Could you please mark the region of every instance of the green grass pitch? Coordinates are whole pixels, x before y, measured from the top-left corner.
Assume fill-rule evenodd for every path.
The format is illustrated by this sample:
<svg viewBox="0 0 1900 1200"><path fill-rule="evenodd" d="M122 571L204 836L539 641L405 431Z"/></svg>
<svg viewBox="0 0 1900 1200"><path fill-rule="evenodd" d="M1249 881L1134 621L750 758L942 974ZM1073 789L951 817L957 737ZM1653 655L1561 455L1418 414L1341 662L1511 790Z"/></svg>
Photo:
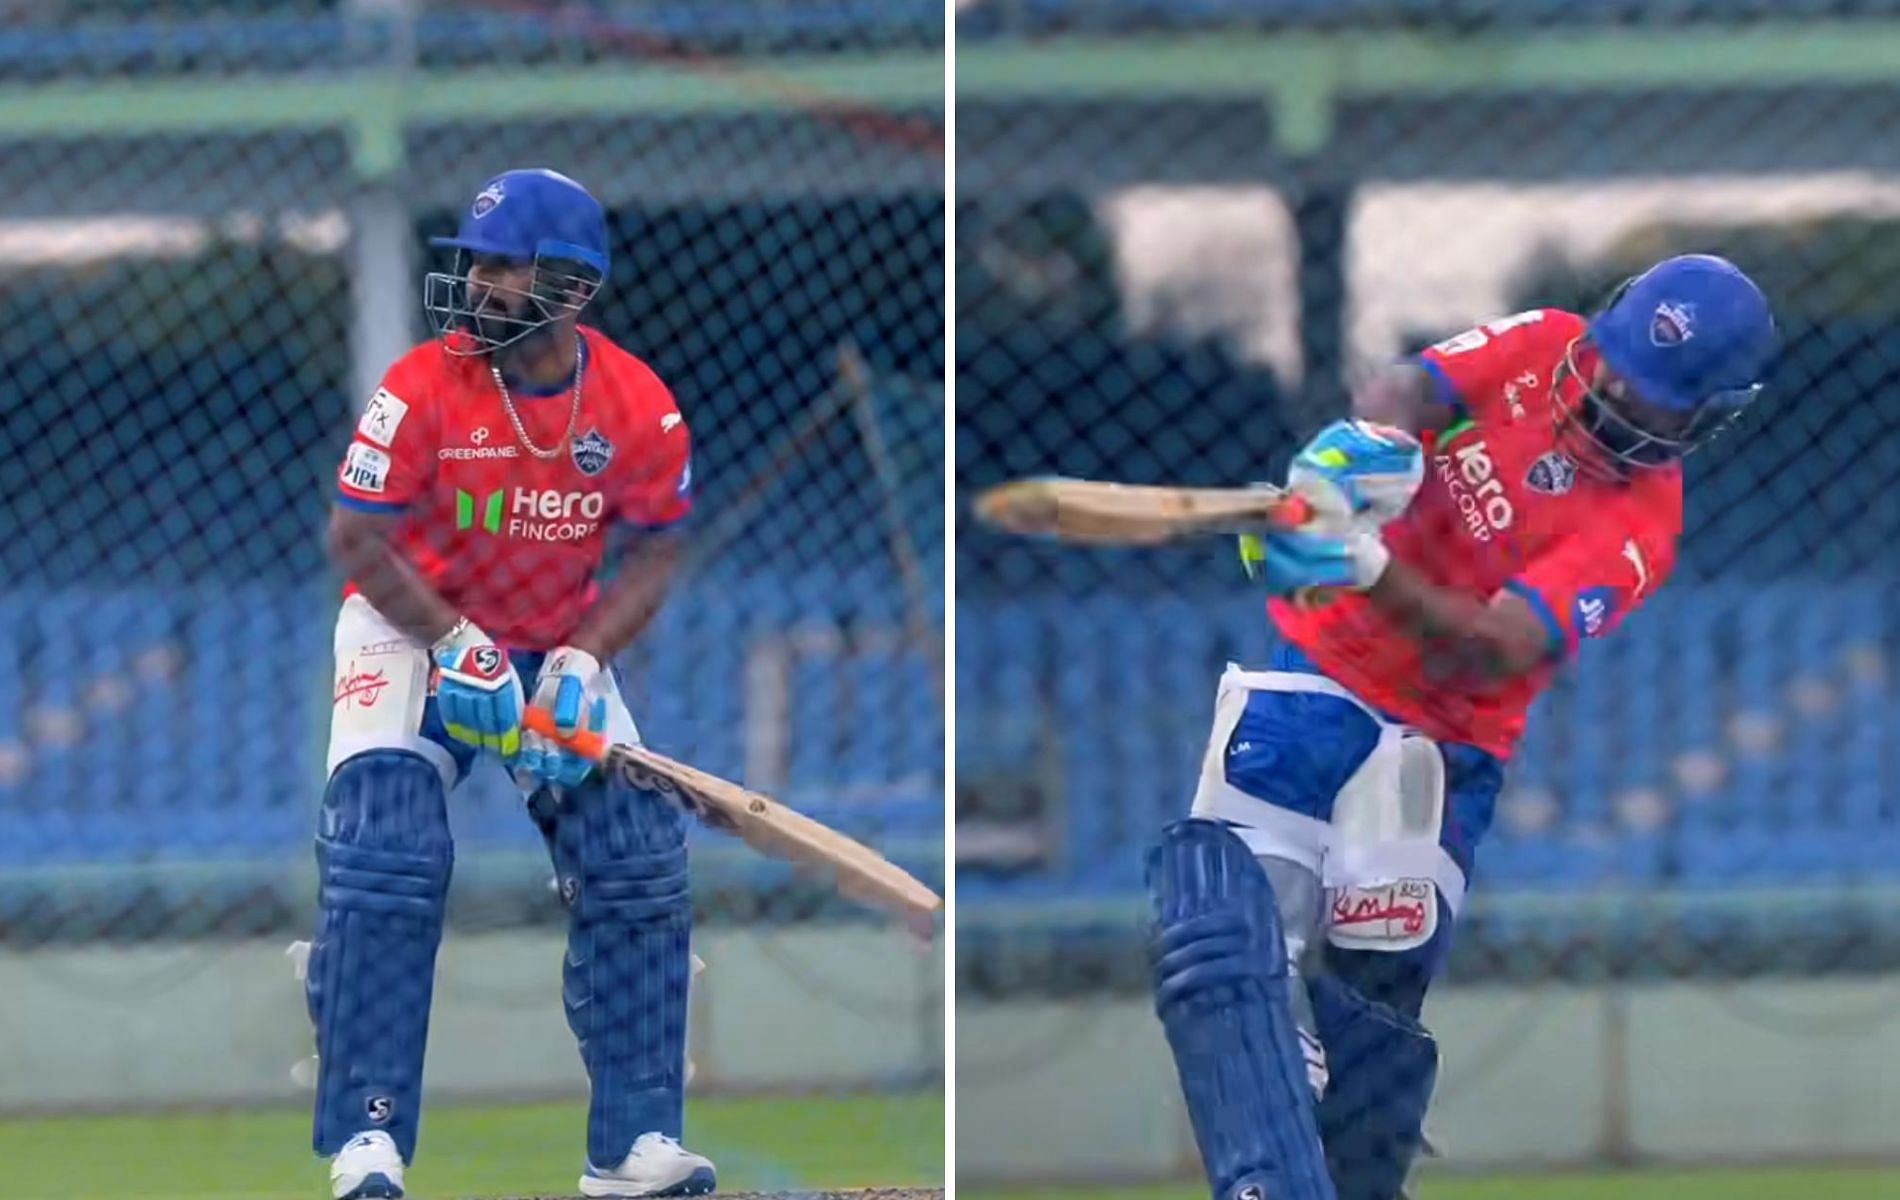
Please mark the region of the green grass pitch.
<svg viewBox="0 0 1900 1200"><path fill-rule="evenodd" d="M1740 1170L1649 1170L1471 1177L1429 1173L1414 1181L1415 1200L1900 1200L1900 1169L1827 1167L1778 1167ZM958 1187L956 1200L1207 1200L1207 1189L1187 1183L1144 1187L1030 1189Z"/></svg>
<svg viewBox="0 0 1900 1200"><path fill-rule="evenodd" d="M0 1119L0 1195L18 1200L327 1200L326 1165L309 1152L309 1114L300 1108L194 1114ZM941 1095L908 1094L782 1098L691 1098L687 1110L687 1145L712 1158L720 1171L720 1191L942 1186L944 1107ZM410 1200L497 1196L573 1195L584 1149L585 1109L579 1102L505 1106L431 1106L424 1114L420 1150L407 1180Z"/></svg>

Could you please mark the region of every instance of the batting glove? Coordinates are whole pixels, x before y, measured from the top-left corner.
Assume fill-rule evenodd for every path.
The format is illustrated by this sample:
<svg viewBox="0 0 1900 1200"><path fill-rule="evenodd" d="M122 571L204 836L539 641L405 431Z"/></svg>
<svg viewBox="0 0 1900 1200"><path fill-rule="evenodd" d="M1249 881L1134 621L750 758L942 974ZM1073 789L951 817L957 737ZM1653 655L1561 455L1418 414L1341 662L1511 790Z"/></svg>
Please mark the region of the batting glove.
<svg viewBox="0 0 1900 1200"><path fill-rule="evenodd" d="M1355 512L1350 491L1318 469L1297 461L1290 472L1290 486L1309 500L1313 515L1300 527L1239 536L1239 557L1249 578L1262 581L1272 594L1309 601L1326 590L1369 588L1382 576L1391 558L1380 534L1383 518L1371 507Z"/></svg>
<svg viewBox="0 0 1900 1200"><path fill-rule="evenodd" d="M1340 420L1327 425L1300 451L1289 470L1288 488L1308 497L1323 514L1344 514L1364 527L1376 528L1396 518L1407 508L1422 482L1424 469L1422 447L1416 438L1401 429L1360 420Z"/></svg>
<svg viewBox="0 0 1900 1200"><path fill-rule="evenodd" d="M1241 540L1241 559L1249 576L1262 580L1272 594L1294 598L1308 589L1365 589L1377 582L1391 559L1376 530L1348 529L1343 533L1305 527L1299 530L1274 531L1260 535L1245 535Z"/></svg>
<svg viewBox="0 0 1900 1200"><path fill-rule="evenodd" d="M439 713L449 736L466 744L498 754L505 762L512 761L520 751L524 692L518 676L504 651L494 645L487 635L464 619L431 649L437 670L435 694Z"/></svg>
<svg viewBox="0 0 1900 1200"><path fill-rule="evenodd" d="M603 668L592 653L572 647L560 647L548 654L539 673L533 696L533 704L550 712L560 733L570 736L581 729L602 732L606 724L606 697L596 694ZM521 753L515 764L517 780L529 786L523 775L567 788L581 784L595 764L551 739L531 731L524 731Z"/></svg>

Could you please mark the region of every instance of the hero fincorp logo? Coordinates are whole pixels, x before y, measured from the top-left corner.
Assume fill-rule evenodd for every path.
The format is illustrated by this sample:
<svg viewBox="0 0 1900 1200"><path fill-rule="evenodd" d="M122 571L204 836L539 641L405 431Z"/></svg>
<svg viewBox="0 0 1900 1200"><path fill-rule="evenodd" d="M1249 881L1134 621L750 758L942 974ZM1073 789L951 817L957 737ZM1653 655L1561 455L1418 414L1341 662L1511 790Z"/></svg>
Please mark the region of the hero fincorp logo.
<svg viewBox="0 0 1900 1200"><path fill-rule="evenodd" d="M456 493L456 527L459 531L478 527L491 534L536 542L566 542L583 540L597 532L606 504L601 492L562 492L552 489L497 489L481 497L458 489Z"/></svg>
<svg viewBox="0 0 1900 1200"><path fill-rule="evenodd" d="M1487 542L1498 532L1511 527L1515 514L1484 440L1480 438L1434 456L1437 470L1468 530L1476 540Z"/></svg>

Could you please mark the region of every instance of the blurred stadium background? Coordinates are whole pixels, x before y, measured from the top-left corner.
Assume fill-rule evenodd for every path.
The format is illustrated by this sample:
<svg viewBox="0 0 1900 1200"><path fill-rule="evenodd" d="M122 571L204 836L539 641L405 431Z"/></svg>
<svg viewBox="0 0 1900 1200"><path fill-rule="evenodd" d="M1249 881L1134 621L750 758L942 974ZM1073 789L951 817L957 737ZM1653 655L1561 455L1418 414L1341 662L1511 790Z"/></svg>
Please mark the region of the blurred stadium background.
<svg viewBox="0 0 1900 1200"><path fill-rule="evenodd" d="M1900 687L1898 683L1900 324L1900 5L1869 0L1367 0L1351 4L1280 0L973 0L958 5L955 364L958 498L1006 476L1042 472L1212 484L1278 477L1297 442L1339 411L1354 373L1479 322L1543 303L1590 309L1617 281L1667 252L1713 249L1743 262L1775 297L1790 345L1766 402L1691 463L1685 557L1677 578L1610 640L1592 644L1537 714L1486 842L1450 976L1426 1007L1446 1056L1431 1126L1447 1151L1418 1187L1424 1200L1480 1196L1900 1196L1894 1124L1900 1006ZM1031 1184L1163 1182L1125 1195L1205 1195L1144 977L1140 852L1162 823L1185 810L1224 660L1259 661L1268 626L1228 544L1161 553L1085 553L1006 541L964 522L956 546L958 1181L970 1196Z"/></svg>
<svg viewBox="0 0 1900 1200"><path fill-rule="evenodd" d="M481 181L507 167L551 165L584 181L611 208L616 270L590 320L658 368L695 429L699 515L691 568L656 628L622 665L648 742L706 769L749 782L875 843L931 882L943 878L943 11L937 3L786 0L451 3L430 0L39 0L0 4L0 360L0 1132L7 1197L313 1195L323 1186L291 1066L310 1053L310 1028L283 947L311 929L313 825L331 697L330 637L340 585L322 557L321 531L354 415L388 362L422 336L423 236L448 228ZM738 1189L940 1183L942 1179L942 962L727 840L695 838L698 932L688 1136ZM452 799L458 858L429 1065L430 1109L411 1195L567 1192L582 1158L584 1078L557 999L563 923L538 837L497 771Z"/></svg>

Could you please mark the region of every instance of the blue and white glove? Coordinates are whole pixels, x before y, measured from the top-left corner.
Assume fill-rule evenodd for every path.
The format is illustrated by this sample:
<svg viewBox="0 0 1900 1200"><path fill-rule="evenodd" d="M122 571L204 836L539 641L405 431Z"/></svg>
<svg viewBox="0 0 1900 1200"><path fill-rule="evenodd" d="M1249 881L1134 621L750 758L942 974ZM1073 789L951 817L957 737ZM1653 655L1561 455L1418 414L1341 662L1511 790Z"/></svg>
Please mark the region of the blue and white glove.
<svg viewBox="0 0 1900 1200"><path fill-rule="evenodd" d="M1348 529L1342 534L1315 528L1316 521L1298 530L1278 530L1259 535L1244 535L1241 540L1241 561L1250 577L1262 580L1272 594L1296 598L1309 589L1364 589L1376 583L1391 559L1376 530Z"/></svg>
<svg viewBox="0 0 1900 1200"><path fill-rule="evenodd" d="M1323 428L1297 455L1288 473L1288 488L1307 497L1323 516L1343 515L1364 526L1376 529L1399 516L1408 506L1422 483L1424 470L1422 448L1418 440L1399 428L1354 419L1336 421Z"/></svg>
<svg viewBox="0 0 1900 1200"><path fill-rule="evenodd" d="M1340 420L1325 427L1298 454L1288 472L1288 489L1307 498L1315 514L1302 528L1241 537L1241 560L1250 577L1263 579L1270 593L1294 597L1310 589L1370 588L1384 572L1391 559L1378 531L1406 509L1422 482L1424 466L1421 443L1403 430L1360 420Z"/></svg>
<svg viewBox="0 0 1900 1200"><path fill-rule="evenodd" d="M505 763L511 761L520 750L524 692L520 680L505 652L493 644L488 636L464 618L431 648L437 670L436 695L437 709L449 736L466 744L498 754Z"/></svg>
<svg viewBox="0 0 1900 1200"><path fill-rule="evenodd" d="M606 724L606 700L596 685L603 671L600 662L588 651L563 646L549 653L542 664L533 695L533 705L548 710L562 734L571 734L582 729L604 732ZM551 739L531 731L524 731L521 752L514 765L517 780L525 790L533 787L536 780L567 787L579 786L585 780L595 764Z"/></svg>

